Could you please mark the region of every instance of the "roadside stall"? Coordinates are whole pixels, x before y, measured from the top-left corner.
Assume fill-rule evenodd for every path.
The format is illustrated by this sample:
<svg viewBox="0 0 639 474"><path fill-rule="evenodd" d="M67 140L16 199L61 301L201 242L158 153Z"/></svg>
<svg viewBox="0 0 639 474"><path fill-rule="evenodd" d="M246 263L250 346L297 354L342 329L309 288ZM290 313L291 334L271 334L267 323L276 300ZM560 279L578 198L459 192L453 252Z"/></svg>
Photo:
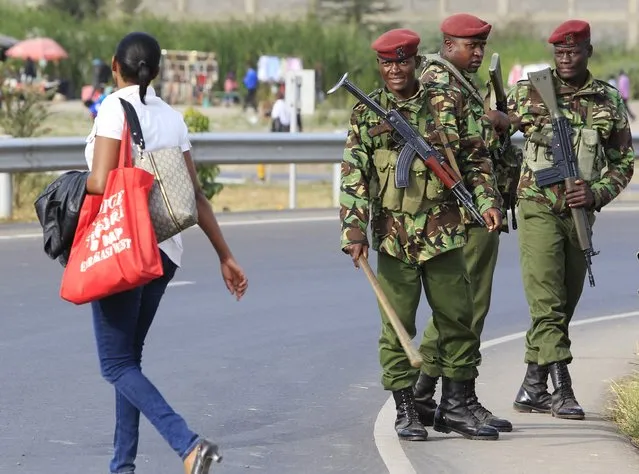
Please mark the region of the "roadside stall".
<svg viewBox="0 0 639 474"><path fill-rule="evenodd" d="M158 91L166 102L172 105L194 105L209 106L212 100L212 92L219 79L219 71L215 52L171 50L162 50L161 68L158 80Z"/></svg>

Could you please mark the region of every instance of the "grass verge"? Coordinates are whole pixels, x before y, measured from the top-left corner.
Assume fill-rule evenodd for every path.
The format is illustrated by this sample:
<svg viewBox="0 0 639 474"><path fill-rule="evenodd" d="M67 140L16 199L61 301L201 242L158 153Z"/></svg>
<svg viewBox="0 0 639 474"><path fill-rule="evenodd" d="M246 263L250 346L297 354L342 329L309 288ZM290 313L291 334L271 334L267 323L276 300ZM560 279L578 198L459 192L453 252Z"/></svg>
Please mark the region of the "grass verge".
<svg viewBox="0 0 639 474"><path fill-rule="evenodd" d="M216 212L222 211L227 212L266 210L280 210L288 208L289 192L287 185L273 184L251 183L247 184L225 184L223 190L211 200L213 207ZM324 208L332 206L332 187L330 183L317 182L313 183L298 183L296 208Z"/></svg>
<svg viewBox="0 0 639 474"><path fill-rule="evenodd" d="M267 210L280 210L288 208L288 188L287 184L250 183L242 184L225 184L223 190L211 200L215 212L233 212ZM9 220L0 219L0 223L5 222L36 222L37 218L33 204L39 193L57 176L52 173L31 173L17 176L14 182L15 194L13 213L13 218ZM297 208L326 208L332 206L332 183L318 182L312 183L298 183L297 190Z"/></svg>
<svg viewBox="0 0 639 474"><path fill-rule="evenodd" d="M611 384L611 389L613 396L610 412L610 416L612 420L623 434L628 437L634 446L639 448L639 371L635 371L633 374L616 381Z"/></svg>

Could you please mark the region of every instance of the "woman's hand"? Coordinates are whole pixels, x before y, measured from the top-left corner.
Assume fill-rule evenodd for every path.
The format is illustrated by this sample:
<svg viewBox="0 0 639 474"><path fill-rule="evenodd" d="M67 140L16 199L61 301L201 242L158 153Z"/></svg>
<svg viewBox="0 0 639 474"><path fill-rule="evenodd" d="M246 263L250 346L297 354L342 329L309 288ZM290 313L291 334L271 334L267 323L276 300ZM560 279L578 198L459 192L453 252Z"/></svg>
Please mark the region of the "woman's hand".
<svg viewBox="0 0 639 474"><path fill-rule="evenodd" d="M227 258L221 262L221 273L226 286L230 293L236 296L237 301L239 301L247 290L248 285L248 281L242 269L236 261L232 258Z"/></svg>

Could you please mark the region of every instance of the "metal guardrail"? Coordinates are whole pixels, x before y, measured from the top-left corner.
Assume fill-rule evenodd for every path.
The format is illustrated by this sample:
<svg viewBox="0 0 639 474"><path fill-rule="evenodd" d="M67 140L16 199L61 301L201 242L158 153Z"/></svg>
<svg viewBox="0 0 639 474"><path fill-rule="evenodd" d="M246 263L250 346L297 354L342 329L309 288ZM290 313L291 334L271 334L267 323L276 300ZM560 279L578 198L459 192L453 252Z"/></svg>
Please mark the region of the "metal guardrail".
<svg viewBox="0 0 639 474"><path fill-rule="evenodd" d="M190 135L193 157L197 162L213 164L244 164L335 163L341 160L346 137L344 133L199 133ZM0 139L0 173L25 172L39 172L87 168L84 156L85 139L81 137L49 137L45 138L14 138Z"/></svg>
<svg viewBox="0 0 639 474"><path fill-rule="evenodd" d="M341 161L346 136L345 132L328 133L199 133L190 135L193 156L196 162L208 164L245 164L289 164L289 207L294 208L296 204L296 171L295 164L306 164L329 163L333 164L333 200L336 205L339 192L339 165ZM12 200L11 173L22 172L41 172L77 169L87 169L84 155L85 139L81 137L49 137L45 138L14 138L0 139L0 217L10 217ZM520 132L512 136L513 143L523 146L523 137ZM639 135L633 135L633 145L635 150L639 150Z"/></svg>

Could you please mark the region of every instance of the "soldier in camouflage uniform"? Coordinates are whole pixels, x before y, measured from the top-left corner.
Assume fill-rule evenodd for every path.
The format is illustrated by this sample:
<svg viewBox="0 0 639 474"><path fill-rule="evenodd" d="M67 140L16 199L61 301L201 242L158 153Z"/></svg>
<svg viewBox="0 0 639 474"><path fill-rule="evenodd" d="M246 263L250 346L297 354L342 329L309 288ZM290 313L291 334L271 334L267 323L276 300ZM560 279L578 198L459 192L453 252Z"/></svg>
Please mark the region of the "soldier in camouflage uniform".
<svg viewBox="0 0 639 474"><path fill-rule="evenodd" d="M411 164L409 188L399 189L394 186L395 168L401 145L395 139L390 126L362 104L357 104L353 110L341 171L341 249L350 255L357 268L359 258L368 254L367 225L371 223L373 249L378 251L377 275L381 286L410 336L415 337L415 317L423 287L439 332L440 364L443 375L443 393L434 427L441 432L455 431L470 439L498 439L499 431L477 419L469 409L466 394L477 373L475 356L480 342L470 327L472 320L472 303L469 280L461 249L467 241L458 205L453 196L419 158ZM385 86L369 95L385 109L397 108L423 136L443 153L443 149L431 111L436 114L456 158L453 168L458 167L467 186L471 189L477 207L492 230L496 232L501 224L501 199L495 188L491 162L476 124L467 107L448 88L426 90L415 76L419 37L411 30L399 29L382 34L371 46L378 53L378 67ZM420 371L411 366L385 313L380 306L382 321L379 349L383 387L393 393L397 411L395 426L399 438L409 440L425 440L428 432L419 421L414 402L413 388ZM456 117L470 117L467 122Z"/></svg>
<svg viewBox="0 0 639 474"><path fill-rule="evenodd" d="M611 202L627 185L633 174L634 154L626 110L618 91L604 81L594 79L588 69L588 60L592 54L589 23L572 20L561 24L548 39L554 46L555 69L553 75L558 105L573 127L573 141L580 177L574 190L568 192L563 183L540 188L536 183L533 172L552 167L552 156L548 148L552 131L549 113L538 94L527 80L521 81L510 91L508 108L511 122L525 134L524 160L518 191L520 260L524 286L532 322L527 334L525 361L528 365L524 380L514 403L514 409L523 412L538 411L562 418L583 419L585 414L575 398L568 367L572 359L570 348L569 325L582 292L586 271L585 257L579 246L570 207L585 207L591 224L595 219L594 212ZM549 373L554 387L552 397L546 389Z"/></svg>
<svg viewBox="0 0 639 474"><path fill-rule="evenodd" d="M504 199L503 215L506 216L509 205L506 201L514 197L510 187L515 187L519 174L518 150L514 147L502 154L498 133L507 133L510 125L507 115L502 112L488 109L488 98L484 99L480 94L472 76L480 67L484 56L484 49L492 26L474 15L456 14L445 19L440 26L443 38L439 54L426 55L421 80L426 88L453 88L460 96L481 128L484 140L490 151L499 192ZM499 232L491 232L476 223L462 208L468 241L463 250L473 292L473 307L474 315L471 329L480 338L490 306L493 278L498 256ZM416 403L420 419L426 426L432 425L437 404L434 399L437 382L441 374L437 362L438 352L437 348L438 332L432 319L426 327L420 349L424 362L415 390ZM480 419L501 431L508 432L512 430L512 423L496 417L479 403L473 385L468 394L473 413ZM479 349L476 354L477 366L481 361ZM502 230L508 233L508 225L505 221Z"/></svg>

